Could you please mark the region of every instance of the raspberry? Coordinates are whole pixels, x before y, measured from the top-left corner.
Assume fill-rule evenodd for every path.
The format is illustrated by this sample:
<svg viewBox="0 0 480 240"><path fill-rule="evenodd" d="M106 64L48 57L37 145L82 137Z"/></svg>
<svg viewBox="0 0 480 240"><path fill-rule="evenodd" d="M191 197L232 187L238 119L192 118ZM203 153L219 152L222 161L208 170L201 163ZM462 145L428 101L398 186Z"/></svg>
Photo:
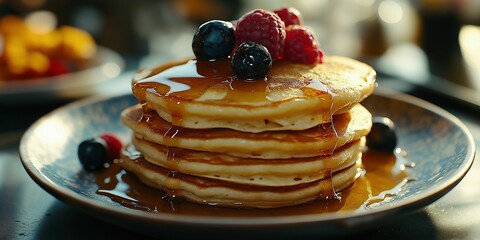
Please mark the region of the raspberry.
<svg viewBox="0 0 480 240"><path fill-rule="evenodd" d="M46 72L47 76L55 76L63 74L70 72L69 68L66 63L60 60L56 59L50 59L49 67Z"/></svg>
<svg viewBox="0 0 480 240"><path fill-rule="evenodd" d="M303 23L302 17L300 12L296 9L292 7L287 7L289 8L284 8L276 10L273 12L276 14L281 18L285 25L285 27L287 27L291 25L302 25Z"/></svg>
<svg viewBox="0 0 480 240"><path fill-rule="evenodd" d="M265 46L268 50L273 60L282 55L286 35L285 30L285 25L278 15L268 10L257 9L243 15L238 21L237 20L235 33L236 43L239 45L244 42L252 41Z"/></svg>
<svg viewBox="0 0 480 240"><path fill-rule="evenodd" d="M108 158L110 159L114 159L119 157L120 151L122 147L122 143L118 138L118 137L113 134L109 133L104 133L100 135L100 138L104 140L106 142L108 151Z"/></svg>
<svg viewBox="0 0 480 240"><path fill-rule="evenodd" d="M316 63L322 63L323 54L312 32L310 32L306 27L296 25L292 25L287 28L286 33L286 38L284 48L284 59L295 62L311 64Z"/></svg>

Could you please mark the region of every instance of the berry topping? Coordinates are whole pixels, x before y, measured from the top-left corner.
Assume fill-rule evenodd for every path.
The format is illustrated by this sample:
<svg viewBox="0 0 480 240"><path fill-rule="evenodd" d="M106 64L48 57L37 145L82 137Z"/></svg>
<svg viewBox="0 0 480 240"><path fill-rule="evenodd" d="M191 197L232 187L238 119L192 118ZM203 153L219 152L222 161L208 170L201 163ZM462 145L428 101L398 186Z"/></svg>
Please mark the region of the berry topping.
<svg viewBox="0 0 480 240"><path fill-rule="evenodd" d="M49 66L46 72L46 75L49 76L55 76L63 74L70 72L68 65L65 62L58 59L50 59Z"/></svg>
<svg viewBox="0 0 480 240"><path fill-rule="evenodd" d="M323 54L312 32L305 27L296 25L292 25L287 28L286 33L286 37L284 49L284 58L291 61L301 63L311 64L318 63L322 63Z"/></svg>
<svg viewBox="0 0 480 240"><path fill-rule="evenodd" d="M100 135L100 137L106 142L108 151L108 156L109 160L112 160L119 157L120 152L122 147L122 143L118 138L118 137L113 134L109 133L105 133Z"/></svg>
<svg viewBox="0 0 480 240"><path fill-rule="evenodd" d="M237 77L240 78L249 80L258 79L264 79L267 75L272 65L272 59L269 52L267 48L261 45L254 42L244 42L236 49L232 57L231 63L234 71Z"/></svg>
<svg viewBox="0 0 480 240"><path fill-rule="evenodd" d="M289 8L284 8L277 10L274 11L274 13L278 15L284 23L285 25L285 27L292 25L302 25L303 23L302 17L300 12L296 9L292 7L287 7Z"/></svg>
<svg viewBox="0 0 480 240"><path fill-rule="evenodd" d="M121 141L114 135L109 133L105 133L98 137L89 139L81 142L78 148L78 155L80 162L84 168L88 171L93 171L102 169L106 167L107 163L111 162L113 159L118 158L122 145Z"/></svg>
<svg viewBox="0 0 480 240"><path fill-rule="evenodd" d="M392 152L396 148L397 142L397 137L395 131L395 126L392 120L386 117L373 117L373 123L371 131L367 137L367 143L370 148L386 152Z"/></svg>
<svg viewBox="0 0 480 240"><path fill-rule="evenodd" d="M251 41L262 45L266 47L271 55L272 59L276 59L282 55L286 35L285 30L285 25L278 15L270 11L266 10L257 9L243 15L236 23L235 37L238 44Z"/></svg>
<svg viewBox="0 0 480 240"><path fill-rule="evenodd" d="M192 44L193 51L196 57L201 60L214 60L227 59L232 52L235 46L234 27L232 23L218 20L212 20L201 25L198 29L194 36Z"/></svg>
<svg viewBox="0 0 480 240"><path fill-rule="evenodd" d="M79 146L78 149L78 155L80 162L85 170L89 171L93 171L103 169L108 161L108 154L107 145L105 141L101 138L94 138L83 141Z"/></svg>

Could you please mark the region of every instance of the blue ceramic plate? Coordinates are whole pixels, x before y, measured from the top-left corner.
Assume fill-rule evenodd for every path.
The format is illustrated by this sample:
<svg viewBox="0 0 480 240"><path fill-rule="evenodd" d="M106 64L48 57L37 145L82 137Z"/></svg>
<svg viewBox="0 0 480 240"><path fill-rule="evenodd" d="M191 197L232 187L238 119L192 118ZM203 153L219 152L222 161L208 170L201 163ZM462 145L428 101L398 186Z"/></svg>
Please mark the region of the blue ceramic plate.
<svg viewBox="0 0 480 240"><path fill-rule="evenodd" d="M120 123L119 114L125 108L136 103L133 96L128 95L105 99L91 99L74 103L56 110L37 121L24 135L20 145L20 154L26 171L41 187L56 197L88 213L105 220L130 229L153 235L192 233L215 235L234 232L238 234L255 234L255 236L265 236L294 234L327 236L343 234L373 228L389 219L394 219L401 213L406 213L430 204L451 190L464 176L472 164L474 156L474 141L467 129L457 118L436 106L410 96L399 94L375 94L364 101L364 105L375 115L390 117L396 124L400 147L408 151L410 160L417 163L416 167L409 169L410 173L417 180L408 183L400 194L393 196L389 202L364 211L350 211L320 214L302 213L292 216L225 217L218 215L203 216L193 213L172 214L159 212L153 213L126 208L104 196L95 194L97 188L94 175L83 171L76 154L78 144L85 139L95 136L102 132L115 132L125 141L129 139L130 131Z"/></svg>

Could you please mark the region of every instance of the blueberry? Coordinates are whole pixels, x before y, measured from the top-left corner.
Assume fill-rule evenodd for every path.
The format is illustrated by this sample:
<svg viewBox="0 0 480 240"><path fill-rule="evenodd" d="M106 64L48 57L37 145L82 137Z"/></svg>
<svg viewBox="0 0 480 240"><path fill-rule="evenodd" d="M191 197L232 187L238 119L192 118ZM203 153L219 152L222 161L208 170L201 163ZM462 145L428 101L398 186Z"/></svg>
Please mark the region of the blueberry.
<svg viewBox="0 0 480 240"><path fill-rule="evenodd" d="M81 142L78 148L78 155L80 162L85 170L89 171L93 171L103 169L105 165L108 161L108 155L107 144L103 139L99 138L92 138Z"/></svg>
<svg viewBox="0 0 480 240"><path fill-rule="evenodd" d="M392 120L386 117L373 117L373 123L371 131L367 137L367 144L370 148L381 151L388 152L393 152L397 145L397 138L395 130L395 126Z"/></svg>
<svg viewBox="0 0 480 240"><path fill-rule="evenodd" d="M231 64L235 74L237 77L250 80L255 79L262 79L266 77L272 65L272 59L270 54L267 48L260 44L253 42L244 42L238 46L233 55L231 60Z"/></svg>
<svg viewBox="0 0 480 240"><path fill-rule="evenodd" d="M235 45L234 28L233 24L229 22L217 20L211 20L201 25L198 29L194 36L192 44L192 48L195 55L199 60L216 60L227 59L233 50Z"/></svg>

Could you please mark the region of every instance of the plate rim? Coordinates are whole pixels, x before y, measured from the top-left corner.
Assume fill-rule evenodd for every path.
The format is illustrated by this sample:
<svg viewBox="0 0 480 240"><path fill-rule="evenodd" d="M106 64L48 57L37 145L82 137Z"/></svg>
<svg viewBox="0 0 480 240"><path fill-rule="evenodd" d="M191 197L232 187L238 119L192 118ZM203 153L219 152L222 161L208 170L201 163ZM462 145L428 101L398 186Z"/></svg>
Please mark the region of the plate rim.
<svg viewBox="0 0 480 240"><path fill-rule="evenodd" d="M295 221L291 221L293 216L282 216L266 217L262 216L250 217L224 217L177 215L165 213L153 213L116 206L103 202L97 201L75 192L70 189L57 185L47 177L42 174L33 164L33 160L28 153L28 140L32 138L34 130L44 121L58 113L109 100L133 97L130 93L115 96L91 97L70 103L56 109L40 118L32 124L22 136L19 147L19 153L22 164L29 176L42 188L56 198L60 200L78 207L88 213L93 209L97 213L103 213L108 215L98 214L93 215L103 215L104 220L109 220L107 216L114 216L126 219L157 224L183 224L200 226L255 227L314 224L344 221L359 224L355 219L382 214L392 215L406 209L421 208L437 200L456 186L464 177L473 164L476 149L474 138L464 123L451 113L429 102L407 94L376 88L374 95L389 98L420 107L436 114L456 125L464 134L468 143L466 155L462 164L451 177L441 182L433 188L427 189L406 199L397 200L395 205L382 206L366 211L355 211L313 214L299 216L295 216Z"/></svg>
<svg viewBox="0 0 480 240"><path fill-rule="evenodd" d="M94 81L102 80L106 81L120 75L123 71L125 67L125 60L116 52L104 46L96 46L97 50L94 56L95 61L102 60L109 60L107 61L101 61L95 65L81 70L55 76L49 77L44 77L26 80L6 80L0 87L0 97L12 96L13 95L35 93L35 94L52 92L85 85ZM81 83L72 83L69 78L73 76L87 75L98 71L109 64L113 64L118 67L118 73L112 77L99 78Z"/></svg>

